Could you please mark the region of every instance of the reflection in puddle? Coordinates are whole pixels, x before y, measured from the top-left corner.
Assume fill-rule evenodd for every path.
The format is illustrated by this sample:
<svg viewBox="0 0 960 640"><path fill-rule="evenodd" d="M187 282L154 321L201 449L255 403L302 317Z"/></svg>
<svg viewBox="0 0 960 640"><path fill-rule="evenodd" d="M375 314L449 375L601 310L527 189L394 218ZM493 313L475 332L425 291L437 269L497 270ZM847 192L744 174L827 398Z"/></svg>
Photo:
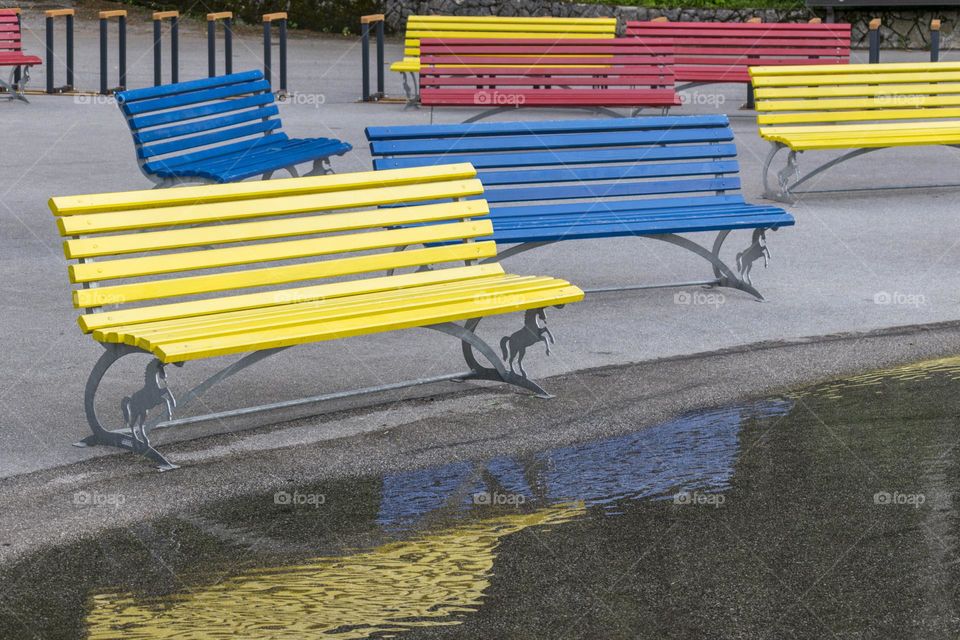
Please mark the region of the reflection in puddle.
<svg viewBox="0 0 960 640"><path fill-rule="evenodd" d="M906 366L800 390L783 397L690 414L631 434L519 456L460 462L381 477L351 478L296 489L304 495L324 497L310 504L278 503L272 493L206 505L205 509L116 531L100 540L48 551L0 573L0 581L15 586L0 602L0 637L89 638L461 638L918 637L960 637L960 604L954 496L960 488L960 436L958 429L960 357ZM692 494L715 498L699 501L669 499Z"/></svg>
<svg viewBox="0 0 960 640"><path fill-rule="evenodd" d="M515 514L493 518L404 542L391 543L370 551L342 557L317 558L302 564L256 570L178 595L147 599L131 593L105 593L94 596L92 610L87 619L90 640L113 638L146 639L264 638L299 639L319 635L341 639L366 638L375 633L400 632L419 626L457 624L456 615L479 608L493 568L496 549L503 537L528 527L560 523L583 512L580 506L544 508L529 514Z"/></svg>

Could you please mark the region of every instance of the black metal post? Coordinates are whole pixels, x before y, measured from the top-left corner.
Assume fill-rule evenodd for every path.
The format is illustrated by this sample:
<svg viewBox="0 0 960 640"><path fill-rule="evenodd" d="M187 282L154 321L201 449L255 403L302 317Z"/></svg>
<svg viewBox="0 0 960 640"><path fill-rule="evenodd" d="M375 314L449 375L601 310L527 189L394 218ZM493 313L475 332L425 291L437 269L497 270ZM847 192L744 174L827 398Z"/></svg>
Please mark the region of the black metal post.
<svg viewBox="0 0 960 640"><path fill-rule="evenodd" d="M285 17L279 22L279 40L280 92L285 96L288 90L287 83L287 18Z"/></svg>
<svg viewBox="0 0 960 640"><path fill-rule="evenodd" d="M208 76L213 78L216 74L215 52L216 23L212 20L208 20Z"/></svg>
<svg viewBox="0 0 960 640"><path fill-rule="evenodd" d="M153 49L154 71L154 86L159 86L162 84L161 69L161 58L162 54L161 39L161 32L162 23L158 18L154 17L153 22L153 32L154 38Z"/></svg>
<svg viewBox="0 0 960 640"><path fill-rule="evenodd" d="M941 22L938 18L931 21L930 46L930 62L938 62L940 55L940 32Z"/></svg>
<svg viewBox="0 0 960 640"><path fill-rule="evenodd" d="M877 18L872 20L869 25L869 57L868 62L871 64L877 64L880 60L880 34L879 29L881 20Z"/></svg>
<svg viewBox="0 0 960 640"><path fill-rule="evenodd" d="M385 22L381 19L377 24L377 90L380 97L385 96L385 89L384 68L385 64L384 41L384 28Z"/></svg>
<svg viewBox="0 0 960 640"><path fill-rule="evenodd" d="M53 18L48 15L45 20L46 34L46 42L45 46L46 52L46 92L50 94L54 93L54 49Z"/></svg>
<svg viewBox="0 0 960 640"><path fill-rule="evenodd" d="M369 67L370 63L369 44L369 23L363 22L361 28L362 69L362 101L370 101L370 91L369 87L370 77L370 71Z"/></svg>
<svg viewBox="0 0 960 640"><path fill-rule="evenodd" d="M73 90L74 86L74 15L72 12L66 16L66 62L67 68L66 83L65 90Z"/></svg>
<svg viewBox="0 0 960 640"><path fill-rule="evenodd" d="M127 83L126 48L127 41L126 20L126 16L124 15L118 17L119 41L119 83L118 88L125 91Z"/></svg>
<svg viewBox="0 0 960 640"><path fill-rule="evenodd" d="M271 56L272 52L271 21L265 19L263 23L263 50L264 72L264 77L272 89L272 66Z"/></svg>
<svg viewBox="0 0 960 640"><path fill-rule="evenodd" d="M178 16L171 17L171 83L177 83L179 76L179 40L178 36L179 26L179 20Z"/></svg>
<svg viewBox="0 0 960 640"><path fill-rule="evenodd" d="M225 73L228 75L233 73L232 54L232 18L226 18L223 21L224 35Z"/></svg>
<svg viewBox="0 0 960 640"><path fill-rule="evenodd" d="M107 18L100 17L100 27L99 31L100 35L99 45L100 51L100 88L99 93L105 96L108 92L107 71L108 62L107 58L108 54L107 39Z"/></svg>

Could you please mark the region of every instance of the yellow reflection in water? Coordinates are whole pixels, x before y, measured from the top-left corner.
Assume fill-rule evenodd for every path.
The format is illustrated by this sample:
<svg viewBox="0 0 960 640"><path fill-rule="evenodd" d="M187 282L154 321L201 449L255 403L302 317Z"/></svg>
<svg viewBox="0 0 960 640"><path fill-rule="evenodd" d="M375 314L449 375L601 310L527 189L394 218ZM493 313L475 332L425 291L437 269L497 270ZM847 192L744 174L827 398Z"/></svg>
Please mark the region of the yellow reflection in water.
<svg viewBox="0 0 960 640"><path fill-rule="evenodd" d="M514 514L493 518L408 541L387 544L373 550L343 557L320 557L303 564L252 570L211 586L202 586L177 595L148 599L129 593L95 594L87 621L90 639L122 638L131 640L151 638L204 639L215 638L300 639L320 636L342 639L364 638L373 633L401 632L414 627L460 624L457 614L470 613L481 605L484 590L488 587L497 547L503 537L528 527L562 523L584 512L582 504L549 507L529 514Z"/></svg>
<svg viewBox="0 0 960 640"><path fill-rule="evenodd" d="M844 390L852 388L859 388L880 385L884 380L907 381L928 379L936 375L946 375L955 380L960 380L960 357L954 356L923 361L895 367L873 371L818 386L813 392L828 398L837 399L841 398ZM809 390L795 394L791 394L790 397L799 397L811 393Z"/></svg>

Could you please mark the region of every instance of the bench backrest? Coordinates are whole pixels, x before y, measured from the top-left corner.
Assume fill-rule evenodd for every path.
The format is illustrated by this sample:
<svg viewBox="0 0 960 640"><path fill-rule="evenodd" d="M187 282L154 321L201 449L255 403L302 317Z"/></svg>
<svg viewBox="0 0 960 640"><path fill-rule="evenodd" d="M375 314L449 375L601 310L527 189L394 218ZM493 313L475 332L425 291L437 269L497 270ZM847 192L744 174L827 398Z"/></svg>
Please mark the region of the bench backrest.
<svg viewBox="0 0 960 640"><path fill-rule="evenodd" d="M891 122L901 120L950 119L955 122L960 116L960 62L925 62L816 66L752 67L750 71L755 89L758 124L763 125L809 125L819 123ZM873 135L867 130L865 136Z"/></svg>
<svg viewBox="0 0 960 640"><path fill-rule="evenodd" d="M79 322L85 332L146 321L175 320L224 311L251 310L251 322L259 307L298 304L368 292L398 290L418 284L443 282L500 273L499 264L462 266L463 262L496 256L493 242L472 242L493 232L485 200L458 201L466 197L481 198L482 187L471 165L460 164L433 168L347 174L221 185L52 198L49 205L57 220L67 259L79 261L68 268L75 306L86 310ZM429 265L430 271L384 277L386 270ZM399 252L395 248L439 242L450 244ZM378 206L410 205L387 210ZM421 204L442 199L442 204Z"/></svg>
<svg viewBox="0 0 960 640"><path fill-rule="evenodd" d="M709 23L645 21L627 23L627 34L649 44L671 41L675 48L676 74L679 81L719 81L748 82L747 67L762 65L831 64L849 62L851 28L849 24L793 23Z"/></svg>
<svg viewBox="0 0 960 640"><path fill-rule="evenodd" d="M407 21L404 46L404 59L418 60L420 56L420 40L427 38L441 39L452 38L478 38L483 39L506 38L545 38L549 39L566 38L612 38L616 36L617 22L615 18L574 18L528 17L474 16L409 15Z"/></svg>
<svg viewBox="0 0 960 640"><path fill-rule="evenodd" d="M550 216L568 211L587 211L598 216L617 211L669 208L676 206L708 208L719 203L742 203L736 147L726 115L691 116L580 120L387 127L371 127L366 130L377 170L429 166L450 162L472 162L485 186L484 197L491 206L491 217L529 215L549 225Z"/></svg>
<svg viewBox="0 0 960 640"><path fill-rule="evenodd" d="M138 159L146 173L154 173L162 169L172 170L185 164L217 156L234 149L245 149L254 144L266 144L287 139L282 130L275 99L261 71L253 70L228 75L121 92L116 94L116 99L132 133Z"/></svg>
<svg viewBox="0 0 960 640"><path fill-rule="evenodd" d="M0 58L5 54L19 53L22 52L22 35L19 10L15 9L0 9Z"/></svg>
<svg viewBox="0 0 960 640"><path fill-rule="evenodd" d="M584 103L603 103L605 93L617 90L633 94L654 88L672 88L674 83L672 67L672 48L668 45L647 46L634 39L426 39L421 42L420 90L422 104L458 104L478 106L524 106L527 97L549 90L564 90ZM504 97L515 97L507 102Z"/></svg>

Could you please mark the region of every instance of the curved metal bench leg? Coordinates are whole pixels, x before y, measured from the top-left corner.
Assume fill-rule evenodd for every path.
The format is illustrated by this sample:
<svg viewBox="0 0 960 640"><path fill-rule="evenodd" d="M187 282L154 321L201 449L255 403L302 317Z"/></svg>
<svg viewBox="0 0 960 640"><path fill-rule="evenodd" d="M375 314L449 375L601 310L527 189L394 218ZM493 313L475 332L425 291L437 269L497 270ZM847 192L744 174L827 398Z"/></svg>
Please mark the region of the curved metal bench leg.
<svg viewBox="0 0 960 640"><path fill-rule="evenodd" d="M308 173L304 174L304 176L311 176L333 174L334 172L329 158L322 158L314 160L313 167Z"/></svg>
<svg viewBox="0 0 960 640"><path fill-rule="evenodd" d="M177 403L166 385L164 365L154 358L148 364L145 370L145 380L144 387L121 401L121 411L127 428L118 430L109 430L103 425L96 411L96 395L105 374L121 357L135 353L147 353L134 346L106 344L106 349L93 368L86 384L84 400L85 413L93 434L74 445L81 447L100 445L114 446L140 454L158 465L159 470L164 471L178 468L151 445L149 437L150 428L147 418L149 411L159 406L165 406L169 420Z"/></svg>
<svg viewBox="0 0 960 640"><path fill-rule="evenodd" d="M772 146L765 159L762 171L764 190L764 198L788 204L794 204L796 200L790 191L799 181L800 177L796 151L790 150L787 159L786 166L777 173L777 190L771 188L769 180L770 168L775 157L781 149L787 149L785 144L778 142L771 142ZM794 185L789 184L792 176Z"/></svg>
<svg viewBox="0 0 960 640"><path fill-rule="evenodd" d="M401 72L403 88L407 99L404 109L419 108L420 104L419 87L419 83L414 77L412 72Z"/></svg>
<svg viewBox="0 0 960 640"><path fill-rule="evenodd" d="M504 360L508 358L512 361L519 355L520 345L524 345L523 349L540 341L553 343L553 338L545 326L536 328L539 333L532 334L528 340L525 333L530 325L532 313L533 322L544 317L542 308L526 311L524 328L500 340L504 358L500 358L493 349L474 332L481 318L470 319L462 326L452 322L435 324L427 327L461 339L464 359L472 371L461 379L476 379L507 383L533 392L537 397L548 399L554 397L538 384L528 378L520 365L518 374L514 369L512 362L509 368ZM478 362L475 351L480 353L493 367L484 366Z"/></svg>
<svg viewBox="0 0 960 640"><path fill-rule="evenodd" d="M685 237L674 234L668 234L644 236L660 240L686 249L710 262L717 280L714 285L733 288L747 292L760 300L764 299L762 295L752 284L749 275L754 261L762 257L766 266L770 257L769 251L766 246L766 239L765 234L768 228L759 228L754 230L753 241L745 250L737 254L737 268L736 272L723 262L719 255L722 244L731 231L721 231L715 240L712 249L709 250Z"/></svg>

